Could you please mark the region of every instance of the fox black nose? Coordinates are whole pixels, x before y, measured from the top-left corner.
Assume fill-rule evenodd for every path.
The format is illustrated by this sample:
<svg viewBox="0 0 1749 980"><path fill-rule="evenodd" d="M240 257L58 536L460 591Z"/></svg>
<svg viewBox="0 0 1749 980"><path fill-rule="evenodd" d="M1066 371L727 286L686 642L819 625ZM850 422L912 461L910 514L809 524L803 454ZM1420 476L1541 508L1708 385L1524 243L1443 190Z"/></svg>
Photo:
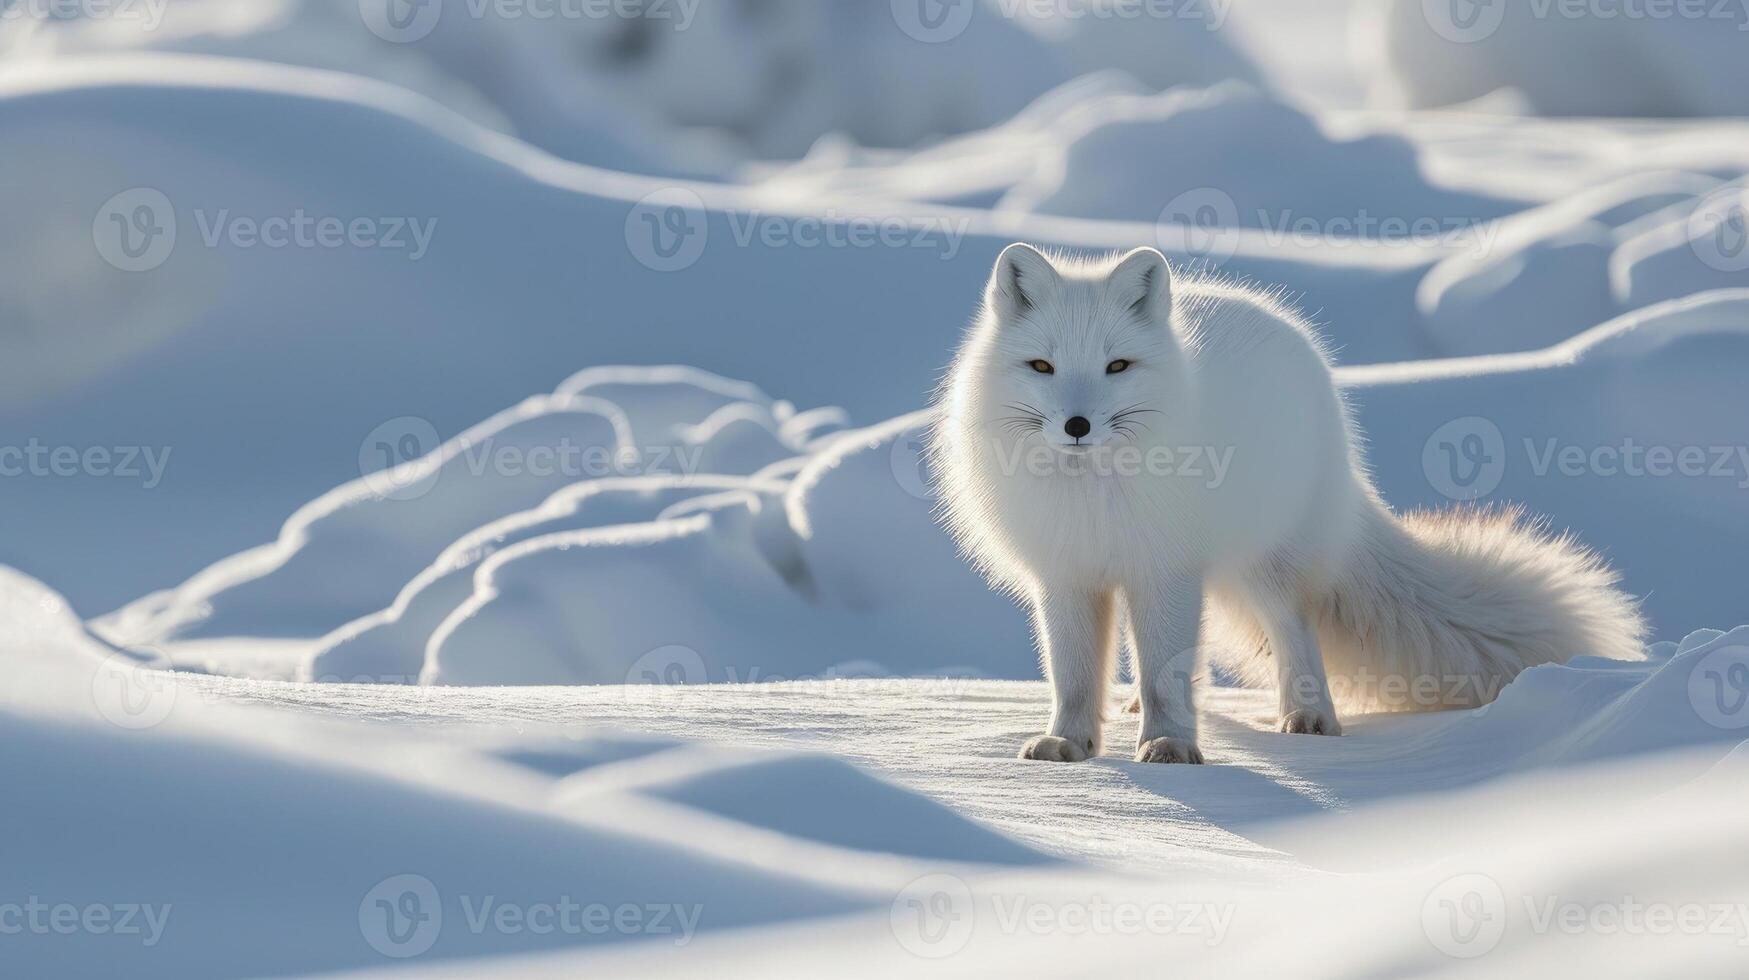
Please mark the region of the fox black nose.
<svg viewBox="0 0 1749 980"><path fill-rule="evenodd" d="M1091 423L1084 417L1076 416L1068 419L1065 424L1065 432L1073 438L1078 439L1083 438L1091 432Z"/></svg>

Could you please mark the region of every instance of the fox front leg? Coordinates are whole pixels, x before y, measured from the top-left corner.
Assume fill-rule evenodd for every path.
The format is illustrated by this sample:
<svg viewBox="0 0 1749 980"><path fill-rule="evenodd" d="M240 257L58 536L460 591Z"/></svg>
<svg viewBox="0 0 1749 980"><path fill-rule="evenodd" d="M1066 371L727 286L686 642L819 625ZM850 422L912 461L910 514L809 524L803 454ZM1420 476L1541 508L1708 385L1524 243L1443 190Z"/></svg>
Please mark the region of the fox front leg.
<svg viewBox="0 0 1749 980"><path fill-rule="evenodd" d="M1104 700L1112 668L1115 642L1115 594L1109 591L1061 590L1047 589L1034 602L1035 631L1042 645L1041 658L1052 687L1053 710L1048 732L1032 739L1021 749L1020 758L1043 761L1080 762L1101 753Z"/></svg>
<svg viewBox="0 0 1749 980"><path fill-rule="evenodd" d="M1128 595L1136 654L1141 719L1136 762L1201 764L1205 760L1197 743L1197 722L1193 686L1198 667L1203 601L1203 583L1200 576L1176 576L1157 592Z"/></svg>

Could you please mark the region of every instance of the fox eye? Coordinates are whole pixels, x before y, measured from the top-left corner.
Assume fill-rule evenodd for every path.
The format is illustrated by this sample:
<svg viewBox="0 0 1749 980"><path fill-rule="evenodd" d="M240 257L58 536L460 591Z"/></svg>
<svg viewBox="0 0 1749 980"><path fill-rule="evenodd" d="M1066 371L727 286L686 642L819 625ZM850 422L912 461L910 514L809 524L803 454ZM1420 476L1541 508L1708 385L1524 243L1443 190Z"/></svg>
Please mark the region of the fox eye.
<svg viewBox="0 0 1749 980"><path fill-rule="evenodd" d="M1107 366L1106 371L1107 374L1119 374L1124 372L1131 366L1132 362L1124 359L1112 360Z"/></svg>
<svg viewBox="0 0 1749 980"><path fill-rule="evenodd" d="M1049 375L1054 373L1054 367L1050 362L1040 359L1035 359L1028 362L1028 365L1037 373Z"/></svg>

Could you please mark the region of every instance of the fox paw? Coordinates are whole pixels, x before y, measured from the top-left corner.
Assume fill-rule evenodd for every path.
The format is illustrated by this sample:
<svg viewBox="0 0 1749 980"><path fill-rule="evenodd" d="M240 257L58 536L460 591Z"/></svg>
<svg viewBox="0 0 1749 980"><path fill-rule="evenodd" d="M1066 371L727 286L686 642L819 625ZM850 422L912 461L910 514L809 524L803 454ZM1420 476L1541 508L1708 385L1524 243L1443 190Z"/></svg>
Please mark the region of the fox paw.
<svg viewBox="0 0 1749 980"><path fill-rule="evenodd" d="M1168 737L1159 737L1143 743L1139 747L1135 761L1143 763L1192 764L1199 765L1204 764L1204 757L1199 748L1194 742Z"/></svg>
<svg viewBox="0 0 1749 980"><path fill-rule="evenodd" d="M1019 754L1019 758L1028 760L1060 762L1080 762L1088 759L1092 751L1091 741L1077 742L1058 736L1048 735L1039 735L1028 741Z"/></svg>
<svg viewBox="0 0 1749 980"><path fill-rule="evenodd" d="M1281 718L1279 729L1282 733L1338 736L1342 735L1342 729L1333 711L1308 708L1302 708L1288 713Z"/></svg>

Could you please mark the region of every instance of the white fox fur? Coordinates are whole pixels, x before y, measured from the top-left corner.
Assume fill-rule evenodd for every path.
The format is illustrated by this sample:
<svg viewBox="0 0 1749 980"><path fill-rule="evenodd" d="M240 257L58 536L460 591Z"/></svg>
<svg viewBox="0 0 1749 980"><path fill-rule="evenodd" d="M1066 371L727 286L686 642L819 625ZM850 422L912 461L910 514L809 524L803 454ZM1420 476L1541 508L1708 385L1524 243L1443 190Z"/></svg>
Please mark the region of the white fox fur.
<svg viewBox="0 0 1749 980"><path fill-rule="evenodd" d="M1055 706L1048 730L1023 747L1024 758L1077 762L1100 752L1107 692L1120 639L1132 660L1141 715L1138 761L1201 762L1192 686L1205 655L1277 688L1281 731L1339 735L1337 708L1391 711L1485 704L1523 668L1587 654L1626 659L1641 657L1645 624L1609 568L1570 538L1552 536L1514 511L1461 508L1397 517L1373 489L1354 425L1315 332L1277 296L1218 279L1176 276L1153 248L1100 260L1057 259L1018 243L1000 256L978 316L941 390L931 450L947 525L971 560L996 584L1028 602Z"/></svg>

